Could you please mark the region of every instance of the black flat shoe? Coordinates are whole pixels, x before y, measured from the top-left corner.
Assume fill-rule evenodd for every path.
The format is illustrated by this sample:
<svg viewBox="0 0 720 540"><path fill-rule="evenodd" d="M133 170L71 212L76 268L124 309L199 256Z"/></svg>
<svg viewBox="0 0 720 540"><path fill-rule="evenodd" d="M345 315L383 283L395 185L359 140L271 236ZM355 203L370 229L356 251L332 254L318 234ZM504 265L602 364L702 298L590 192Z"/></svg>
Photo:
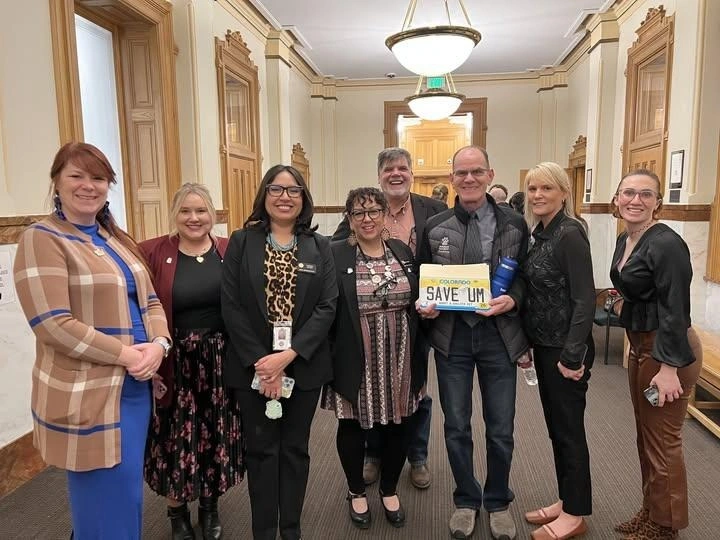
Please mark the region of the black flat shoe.
<svg viewBox="0 0 720 540"><path fill-rule="evenodd" d="M352 502L354 499L367 498L365 493L359 494L355 494L348 492L346 499L349 504L349 512L353 525L361 529L366 529L370 527L371 521L371 515L369 507L365 512L361 513L356 512L353 507Z"/></svg>
<svg viewBox="0 0 720 540"><path fill-rule="evenodd" d="M399 504L398 510L391 511L386 508L382 497L390 497L396 495L396 493L385 494L380 490L381 503L383 507L386 519L393 527L398 528L403 527L406 520L406 516L402 504Z"/></svg>

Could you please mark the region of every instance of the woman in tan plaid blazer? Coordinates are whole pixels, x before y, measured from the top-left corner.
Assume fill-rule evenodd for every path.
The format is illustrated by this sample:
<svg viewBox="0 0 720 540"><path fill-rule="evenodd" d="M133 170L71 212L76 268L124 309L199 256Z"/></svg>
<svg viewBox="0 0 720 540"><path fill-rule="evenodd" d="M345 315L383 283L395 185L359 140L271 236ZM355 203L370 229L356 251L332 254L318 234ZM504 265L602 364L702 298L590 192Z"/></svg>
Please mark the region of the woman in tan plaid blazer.
<svg viewBox="0 0 720 540"><path fill-rule="evenodd" d="M135 242L116 225L107 205L107 193L116 176L106 157L93 145L69 142L57 153L51 171L55 213L28 228L20 239L14 267L14 275L19 301L37 339L31 403L34 426L34 443L47 463L67 470L74 539L140 539L142 526L143 456L151 408L151 379L170 347L166 318Z"/></svg>

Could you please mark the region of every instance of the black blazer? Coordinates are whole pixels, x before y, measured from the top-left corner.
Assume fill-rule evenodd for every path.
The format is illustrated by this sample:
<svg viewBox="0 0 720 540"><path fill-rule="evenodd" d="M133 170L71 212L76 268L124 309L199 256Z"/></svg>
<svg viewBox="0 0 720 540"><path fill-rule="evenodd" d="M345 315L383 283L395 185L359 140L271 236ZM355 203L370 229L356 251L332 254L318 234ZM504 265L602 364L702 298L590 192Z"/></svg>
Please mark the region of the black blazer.
<svg viewBox="0 0 720 540"><path fill-rule="evenodd" d="M356 403L364 368L364 352L357 299L356 275L356 248L343 240L332 242L331 247L335 262L339 292L336 319L330 334L334 378L331 385L334 390L352 403ZM424 355L416 353L415 341L417 333L418 315L412 301L408 308L412 362L411 371L411 389L417 393L425 383L427 367L427 349ZM418 298L418 274L410 248L399 240L391 239L386 242L388 247L401 264L410 284L412 298Z"/></svg>
<svg viewBox="0 0 720 540"><path fill-rule="evenodd" d="M253 365L262 357L272 352L272 325L268 322L264 272L266 233L262 227L251 227L235 231L231 236L224 260L221 288L222 313L229 339L229 344L224 366L224 379L228 387L248 391L255 372ZM293 376L299 389L304 390L319 388L332 378L332 364L327 336L334 319L338 294L335 269L328 239L318 234L298 234L297 259L305 270L298 269L293 315L292 348L299 355L288 367L288 375Z"/></svg>
<svg viewBox="0 0 720 540"><path fill-rule="evenodd" d="M424 237L425 226L428 218L445 210L448 208L446 204L440 201L421 195L410 193L410 200L413 212L415 222L416 240L416 246L420 246ZM347 215L342 220L332 237L332 241L347 239L350 233L350 229Z"/></svg>

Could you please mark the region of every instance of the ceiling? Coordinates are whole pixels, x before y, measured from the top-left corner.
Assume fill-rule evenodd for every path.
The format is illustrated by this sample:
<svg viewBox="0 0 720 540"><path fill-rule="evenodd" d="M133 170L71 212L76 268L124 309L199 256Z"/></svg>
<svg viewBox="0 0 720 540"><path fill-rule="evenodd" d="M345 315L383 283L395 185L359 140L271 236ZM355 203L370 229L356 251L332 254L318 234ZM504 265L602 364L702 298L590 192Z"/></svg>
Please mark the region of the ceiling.
<svg viewBox="0 0 720 540"><path fill-rule="evenodd" d="M401 30L409 0L250 0L273 23L286 27L293 27L307 45L299 50L323 75L355 79L384 77L388 72L403 76L413 75L399 64L384 44L386 37ZM472 24L482 35L482 39L467 61L456 73L472 74L518 72L557 64L583 36L580 23L589 15L612 4L611 0L463 0ZM444 0L419 0L412 27L447 24ZM467 25L457 0L447 0L452 24Z"/></svg>

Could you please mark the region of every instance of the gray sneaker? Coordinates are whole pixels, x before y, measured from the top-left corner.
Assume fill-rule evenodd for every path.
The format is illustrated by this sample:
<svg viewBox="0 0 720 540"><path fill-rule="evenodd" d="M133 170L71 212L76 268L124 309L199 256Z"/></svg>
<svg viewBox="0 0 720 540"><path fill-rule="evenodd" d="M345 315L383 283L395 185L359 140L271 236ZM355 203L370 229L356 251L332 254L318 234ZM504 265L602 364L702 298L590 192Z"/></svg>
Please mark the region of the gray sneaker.
<svg viewBox="0 0 720 540"><path fill-rule="evenodd" d="M451 517L449 525L452 537L458 539L465 539L470 537L473 533L478 512L476 509L468 508L457 508Z"/></svg>
<svg viewBox="0 0 720 540"><path fill-rule="evenodd" d="M492 537L496 540L512 540L516 538L516 526L510 513L509 509L489 513L490 519L490 526Z"/></svg>

